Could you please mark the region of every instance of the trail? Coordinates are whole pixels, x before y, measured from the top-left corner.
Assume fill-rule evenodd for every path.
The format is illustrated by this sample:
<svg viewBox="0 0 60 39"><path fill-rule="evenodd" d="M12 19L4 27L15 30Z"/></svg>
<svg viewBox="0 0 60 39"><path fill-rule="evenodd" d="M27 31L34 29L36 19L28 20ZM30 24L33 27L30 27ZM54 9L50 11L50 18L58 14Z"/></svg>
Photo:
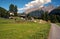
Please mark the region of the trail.
<svg viewBox="0 0 60 39"><path fill-rule="evenodd" d="M47 39L60 39L60 27L58 25L51 23L51 27L49 35L49 38Z"/></svg>

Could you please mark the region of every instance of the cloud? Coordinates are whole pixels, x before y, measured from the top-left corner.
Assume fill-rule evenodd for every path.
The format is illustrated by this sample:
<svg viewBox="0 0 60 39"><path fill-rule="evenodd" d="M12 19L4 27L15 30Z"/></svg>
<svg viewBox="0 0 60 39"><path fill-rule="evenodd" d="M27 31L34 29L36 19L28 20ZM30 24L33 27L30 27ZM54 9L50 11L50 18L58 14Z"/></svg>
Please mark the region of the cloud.
<svg viewBox="0 0 60 39"><path fill-rule="evenodd" d="M26 6L17 10L26 10L36 7L43 7L45 3L46 4L51 2L51 0L34 0L32 1L27 4L24 5Z"/></svg>
<svg viewBox="0 0 60 39"><path fill-rule="evenodd" d="M24 7L22 8L18 8L18 10L26 10L30 8L28 7Z"/></svg>
<svg viewBox="0 0 60 39"><path fill-rule="evenodd" d="M23 10L25 8L18 8L18 10Z"/></svg>
<svg viewBox="0 0 60 39"><path fill-rule="evenodd" d="M40 5L40 6L48 3L52 1L50 0L36 0L32 1L25 5L28 5L25 7L32 7Z"/></svg>

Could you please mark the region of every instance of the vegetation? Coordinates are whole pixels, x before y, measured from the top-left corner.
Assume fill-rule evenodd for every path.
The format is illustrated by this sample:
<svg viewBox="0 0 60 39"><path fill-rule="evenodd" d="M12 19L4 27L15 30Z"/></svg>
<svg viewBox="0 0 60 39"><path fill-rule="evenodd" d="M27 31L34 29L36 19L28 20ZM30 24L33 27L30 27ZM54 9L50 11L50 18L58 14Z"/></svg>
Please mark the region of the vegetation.
<svg viewBox="0 0 60 39"><path fill-rule="evenodd" d="M0 18L0 39L47 39L48 37L49 32L50 28L50 24L48 23L43 24L37 23L27 21L23 21L21 20L18 24L15 20L14 22L14 19L8 19Z"/></svg>
<svg viewBox="0 0 60 39"><path fill-rule="evenodd" d="M9 17L9 14L7 10L1 7L0 8L0 17L7 18Z"/></svg>
<svg viewBox="0 0 60 39"><path fill-rule="evenodd" d="M57 8L51 11L49 15L50 15L50 21L54 23L60 23L60 7Z"/></svg>
<svg viewBox="0 0 60 39"><path fill-rule="evenodd" d="M15 4L14 15L17 16L17 11L18 13L17 7Z"/></svg>
<svg viewBox="0 0 60 39"><path fill-rule="evenodd" d="M14 12L14 5L12 3L9 7L9 11L11 12Z"/></svg>
<svg viewBox="0 0 60 39"><path fill-rule="evenodd" d="M60 23L56 23L56 24L60 26Z"/></svg>
<svg viewBox="0 0 60 39"><path fill-rule="evenodd" d="M17 16L17 10L18 12L17 7L18 6L11 4L10 4L9 8L9 12L14 13L14 16Z"/></svg>
<svg viewBox="0 0 60 39"><path fill-rule="evenodd" d="M43 18L40 18L46 21L50 20L49 19L48 11L47 11L43 13L41 17Z"/></svg>
<svg viewBox="0 0 60 39"><path fill-rule="evenodd" d="M0 17L7 18L9 18L11 12L12 14L13 12L14 16L17 16L17 13L18 9L17 11L17 6L12 4L9 6L9 11L1 7L0 8Z"/></svg>

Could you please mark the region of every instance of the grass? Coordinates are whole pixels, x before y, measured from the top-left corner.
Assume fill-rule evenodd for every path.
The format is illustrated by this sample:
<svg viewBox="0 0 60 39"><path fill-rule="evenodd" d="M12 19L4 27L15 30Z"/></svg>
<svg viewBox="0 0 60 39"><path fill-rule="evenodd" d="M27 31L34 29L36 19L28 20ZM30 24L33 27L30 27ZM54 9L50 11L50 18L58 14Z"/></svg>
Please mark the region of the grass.
<svg viewBox="0 0 60 39"><path fill-rule="evenodd" d="M60 26L60 23L56 23L56 24Z"/></svg>
<svg viewBox="0 0 60 39"><path fill-rule="evenodd" d="M50 28L50 24L49 23L45 23L43 24L31 22L25 21L20 21L17 23L12 19L1 19L0 17L0 39L47 39L48 37L49 32Z"/></svg>

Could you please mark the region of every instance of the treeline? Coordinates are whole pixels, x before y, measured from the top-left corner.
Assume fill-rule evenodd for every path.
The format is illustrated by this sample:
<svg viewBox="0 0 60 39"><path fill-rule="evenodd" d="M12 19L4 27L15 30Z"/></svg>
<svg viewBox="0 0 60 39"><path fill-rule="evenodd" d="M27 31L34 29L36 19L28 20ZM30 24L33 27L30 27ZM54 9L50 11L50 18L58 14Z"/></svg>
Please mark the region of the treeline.
<svg viewBox="0 0 60 39"><path fill-rule="evenodd" d="M59 23L58 22L60 23L60 10L60 6L58 7L57 8L53 10L49 13L51 22L55 23Z"/></svg>
<svg viewBox="0 0 60 39"><path fill-rule="evenodd" d="M17 16L17 10L18 12L17 7L18 6L11 4L10 3L9 10L3 9L5 8L0 7L0 17L7 18L9 18L11 12L12 14L13 12L14 16Z"/></svg>
<svg viewBox="0 0 60 39"><path fill-rule="evenodd" d="M0 8L0 17L7 18L9 17L9 14L7 10L1 7Z"/></svg>
<svg viewBox="0 0 60 39"><path fill-rule="evenodd" d="M53 13L48 13L48 12L46 12L41 16L42 17L42 20L49 21L53 23L60 23L60 16L57 11L57 14L54 13L54 10ZM53 13L54 13L54 14Z"/></svg>

